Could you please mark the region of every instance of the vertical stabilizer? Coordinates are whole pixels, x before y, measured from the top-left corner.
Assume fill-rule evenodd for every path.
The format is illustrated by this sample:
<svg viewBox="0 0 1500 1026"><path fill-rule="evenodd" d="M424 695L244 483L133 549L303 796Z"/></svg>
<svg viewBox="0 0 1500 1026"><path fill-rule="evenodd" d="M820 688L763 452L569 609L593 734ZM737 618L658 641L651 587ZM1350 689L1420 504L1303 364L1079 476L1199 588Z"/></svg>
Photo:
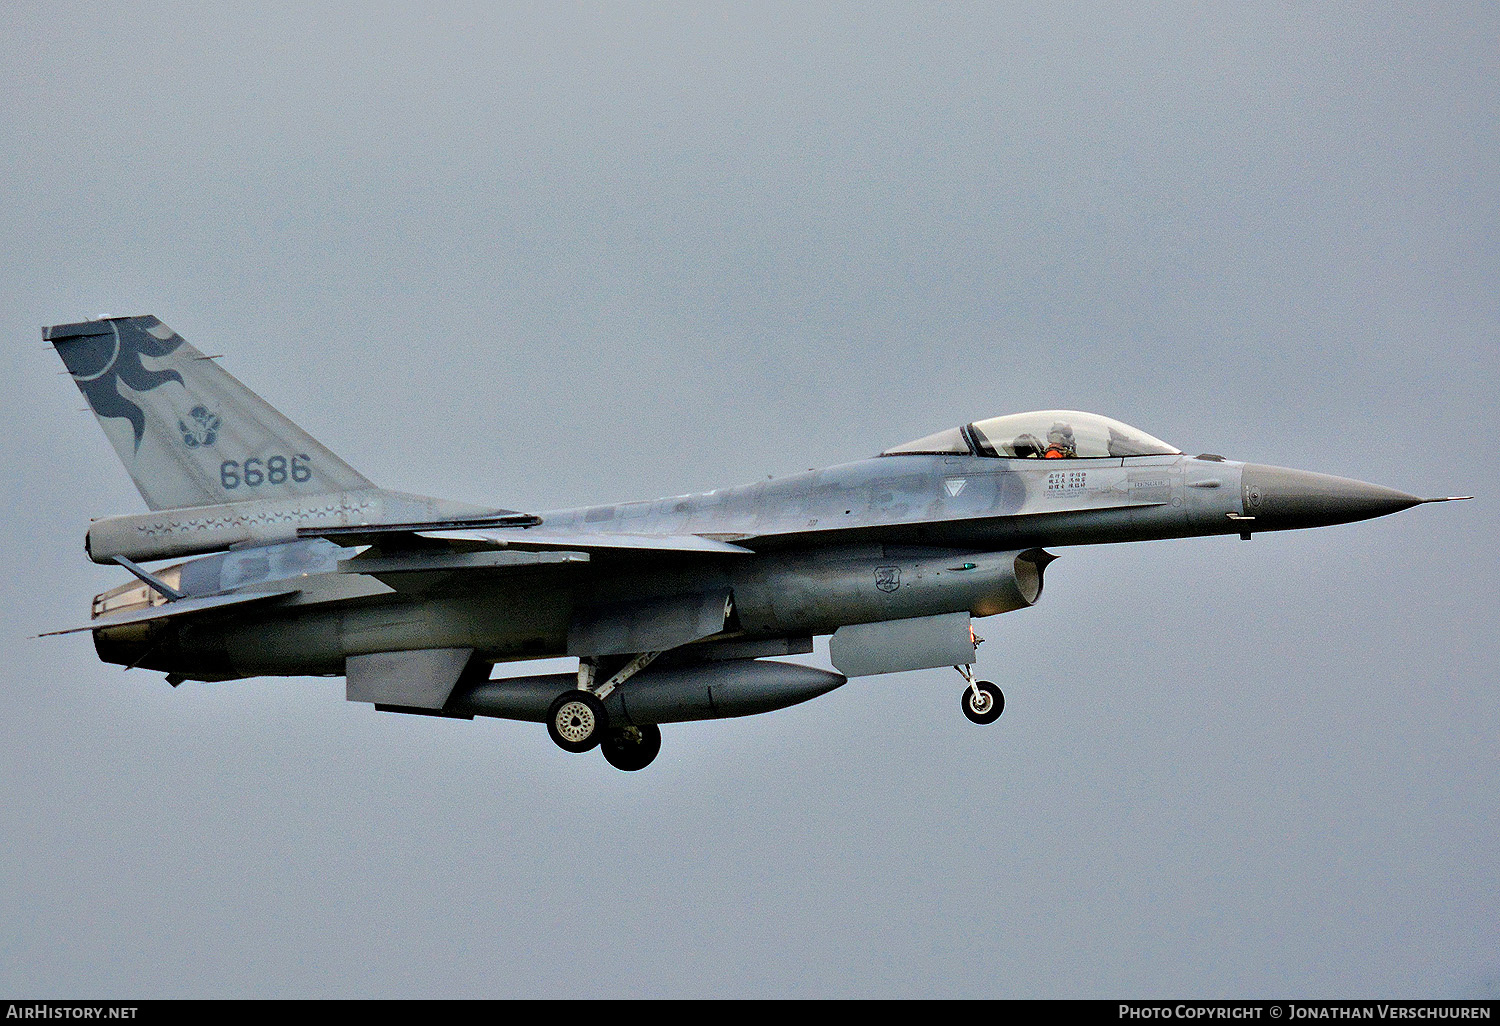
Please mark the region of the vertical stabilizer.
<svg viewBox="0 0 1500 1026"><path fill-rule="evenodd" d="M370 482L157 319L150 315L97 320L45 328L43 337L55 346L150 509L155 510L331 493L373 488Z"/></svg>

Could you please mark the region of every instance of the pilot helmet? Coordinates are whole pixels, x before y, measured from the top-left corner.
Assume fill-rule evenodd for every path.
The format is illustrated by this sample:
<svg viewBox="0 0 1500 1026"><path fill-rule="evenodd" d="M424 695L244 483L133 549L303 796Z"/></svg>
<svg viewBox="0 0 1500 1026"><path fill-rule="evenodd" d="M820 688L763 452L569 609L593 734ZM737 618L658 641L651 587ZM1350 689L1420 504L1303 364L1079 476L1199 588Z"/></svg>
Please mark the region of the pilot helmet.
<svg viewBox="0 0 1500 1026"><path fill-rule="evenodd" d="M1057 422L1048 431L1048 448L1057 450L1069 456L1076 454L1076 444L1073 429L1069 424Z"/></svg>

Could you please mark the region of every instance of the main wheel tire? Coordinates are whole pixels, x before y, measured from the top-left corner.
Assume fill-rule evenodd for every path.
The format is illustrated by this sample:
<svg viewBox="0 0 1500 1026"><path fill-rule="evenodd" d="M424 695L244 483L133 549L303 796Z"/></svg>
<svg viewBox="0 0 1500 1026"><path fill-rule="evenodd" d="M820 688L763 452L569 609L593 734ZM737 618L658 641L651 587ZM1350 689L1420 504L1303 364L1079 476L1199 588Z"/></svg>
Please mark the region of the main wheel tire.
<svg viewBox="0 0 1500 1026"><path fill-rule="evenodd" d="M608 729L608 716L602 704L593 694L580 690L572 690L562 694L550 704L546 721L549 734L554 742L564 750L573 753L583 753L598 745Z"/></svg>
<svg viewBox="0 0 1500 1026"><path fill-rule="evenodd" d="M978 724L987 724L995 721L1004 711L1004 697L1002 691L990 681L976 681L975 685L964 689L961 699L963 711L967 718ZM980 694L976 696L974 687L979 689Z"/></svg>
<svg viewBox="0 0 1500 1026"><path fill-rule="evenodd" d="M646 724L635 728L612 728L604 733L601 743L601 749L607 762L616 768L625 771L637 771L645 768L655 759L661 748L661 732L656 724Z"/></svg>

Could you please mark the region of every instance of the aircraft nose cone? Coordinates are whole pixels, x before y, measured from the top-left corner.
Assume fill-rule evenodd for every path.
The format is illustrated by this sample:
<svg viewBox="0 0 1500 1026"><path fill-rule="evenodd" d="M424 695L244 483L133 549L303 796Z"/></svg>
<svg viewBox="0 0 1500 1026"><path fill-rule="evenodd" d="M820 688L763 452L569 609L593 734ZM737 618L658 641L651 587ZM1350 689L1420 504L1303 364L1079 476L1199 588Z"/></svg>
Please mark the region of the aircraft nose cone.
<svg viewBox="0 0 1500 1026"><path fill-rule="evenodd" d="M1344 523L1387 515L1420 504L1422 499L1401 491L1360 481L1293 469L1251 464L1245 464L1242 475L1242 496L1244 515L1256 518L1255 529L1260 531L1300 528Z"/></svg>

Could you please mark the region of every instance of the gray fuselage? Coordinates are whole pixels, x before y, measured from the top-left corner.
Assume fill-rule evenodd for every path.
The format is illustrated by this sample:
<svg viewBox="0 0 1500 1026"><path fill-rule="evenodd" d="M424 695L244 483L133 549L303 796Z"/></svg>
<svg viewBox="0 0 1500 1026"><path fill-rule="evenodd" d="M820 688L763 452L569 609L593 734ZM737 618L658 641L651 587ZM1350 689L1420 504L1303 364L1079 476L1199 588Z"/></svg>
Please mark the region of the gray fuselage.
<svg viewBox="0 0 1500 1026"><path fill-rule="evenodd" d="M540 513L546 530L586 538L609 534L705 536L754 549L747 555L599 554L582 563L481 571L363 575L339 566L355 552L318 539L216 553L181 565L181 588L194 596L296 583L299 593L283 602L183 624L132 625L95 632L101 658L195 677L224 678L270 674L341 674L347 657L376 651L469 647L491 662L569 655L569 628L584 611L611 604L726 588L733 595L735 639L807 638L847 625L963 611L982 617L1031 604L1040 589L1040 566L1030 595L1017 579L1017 554L1044 547L1246 532L1245 464L1177 455L1054 460L901 453L706 493Z"/></svg>

